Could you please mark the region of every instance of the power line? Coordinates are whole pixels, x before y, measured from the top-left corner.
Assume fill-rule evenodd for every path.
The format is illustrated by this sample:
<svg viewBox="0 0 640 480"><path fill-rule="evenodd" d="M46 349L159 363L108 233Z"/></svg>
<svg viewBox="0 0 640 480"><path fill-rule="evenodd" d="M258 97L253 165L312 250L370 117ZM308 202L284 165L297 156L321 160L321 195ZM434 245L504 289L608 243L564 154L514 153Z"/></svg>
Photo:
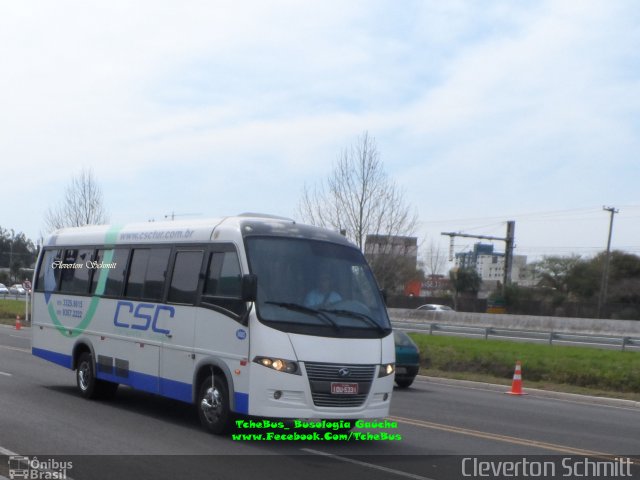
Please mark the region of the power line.
<svg viewBox="0 0 640 480"><path fill-rule="evenodd" d="M537 221L549 220L554 217L567 217L569 220L574 219L582 219L586 220L593 219L598 219L597 214L601 213L601 207L585 207L552 211L527 212L523 213L485 217L472 217L453 219L421 221L420 223L426 225L435 225L455 223L468 223L498 221L506 217L514 218L517 220ZM624 209L629 210L640 209L640 205L627 205ZM467 230L471 228L483 228L487 226L499 225L505 222L499 222L477 227L469 227ZM575 217L573 214L583 213L580 217ZM636 218L636 216L631 217L625 214L625 218ZM593 217L583 215L592 213Z"/></svg>

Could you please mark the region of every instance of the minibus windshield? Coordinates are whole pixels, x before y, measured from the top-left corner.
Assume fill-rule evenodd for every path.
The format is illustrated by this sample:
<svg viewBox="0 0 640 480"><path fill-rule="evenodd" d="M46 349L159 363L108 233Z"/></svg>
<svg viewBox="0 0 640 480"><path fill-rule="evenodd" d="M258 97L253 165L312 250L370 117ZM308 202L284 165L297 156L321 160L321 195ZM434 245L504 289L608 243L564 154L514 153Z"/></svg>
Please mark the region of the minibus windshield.
<svg viewBox="0 0 640 480"><path fill-rule="evenodd" d="M382 338L390 333L391 327L377 284L361 252L353 247L317 240L269 236L245 237L250 271L257 276L258 284L256 307L259 321L279 330L310 335L352 338Z"/></svg>

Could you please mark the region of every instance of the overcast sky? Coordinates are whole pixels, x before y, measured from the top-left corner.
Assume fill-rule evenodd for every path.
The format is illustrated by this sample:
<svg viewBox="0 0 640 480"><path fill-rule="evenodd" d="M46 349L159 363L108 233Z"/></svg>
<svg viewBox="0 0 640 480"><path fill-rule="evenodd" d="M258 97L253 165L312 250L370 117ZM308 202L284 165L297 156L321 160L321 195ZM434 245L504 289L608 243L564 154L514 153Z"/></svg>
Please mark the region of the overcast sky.
<svg viewBox="0 0 640 480"><path fill-rule="evenodd" d="M376 140L384 165L420 216L420 240L449 246L443 230L504 237L506 220L516 220L516 253L531 256L576 253L589 256L605 248L609 218L602 205L617 207L612 247L640 254L640 9L637 1L375 1L138 1L96 2L3 2L0 6L0 143L2 190L1 227L23 232L34 240L42 233L45 210L60 200L71 176L90 166L103 189L111 223L158 220L173 212L186 218L214 217L256 211L294 217L303 186L327 177L339 153L366 130ZM470 249L474 240L457 239L456 252Z"/></svg>

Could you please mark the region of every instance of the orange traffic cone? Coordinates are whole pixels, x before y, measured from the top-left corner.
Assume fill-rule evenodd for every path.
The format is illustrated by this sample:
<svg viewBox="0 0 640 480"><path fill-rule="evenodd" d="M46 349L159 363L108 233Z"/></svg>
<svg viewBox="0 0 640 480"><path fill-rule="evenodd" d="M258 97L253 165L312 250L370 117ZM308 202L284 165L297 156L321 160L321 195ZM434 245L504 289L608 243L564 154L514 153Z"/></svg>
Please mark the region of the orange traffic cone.
<svg viewBox="0 0 640 480"><path fill-rule="evenodd" d="M18 314L16 317L15 329L18 330L22 329L21 328L21 322L20 317Z"/></svg>
<svg viewBox="0 0 640 480"><path fill-rule="evenodd" d="M522 381L521 366L521 362L518 360L516 363L512 384L511 390L505 393L512 395L527 395L522 390Z"/></svg>

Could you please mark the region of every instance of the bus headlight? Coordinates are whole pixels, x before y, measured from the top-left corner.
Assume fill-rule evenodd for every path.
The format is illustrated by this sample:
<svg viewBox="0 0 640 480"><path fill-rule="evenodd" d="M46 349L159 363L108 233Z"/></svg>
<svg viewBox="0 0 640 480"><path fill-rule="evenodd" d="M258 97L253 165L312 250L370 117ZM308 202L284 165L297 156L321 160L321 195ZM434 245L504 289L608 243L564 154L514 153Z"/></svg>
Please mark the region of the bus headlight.
<svg viewBox="0 0 640 480"><path fill-rule="evenodd" d="M395 372L395 364L393 363L389 363L391 364L386 364L380 365L380 368L378 377L383 377L391 375Z"/></svg>
<svg viewBox="0 0 640 480"><path fill-rule="evenodd" d="M298 375L301 375L297 362L283 359L260 356L256 356L253 360L254 362L277 371L282 372Z"/></svg>

